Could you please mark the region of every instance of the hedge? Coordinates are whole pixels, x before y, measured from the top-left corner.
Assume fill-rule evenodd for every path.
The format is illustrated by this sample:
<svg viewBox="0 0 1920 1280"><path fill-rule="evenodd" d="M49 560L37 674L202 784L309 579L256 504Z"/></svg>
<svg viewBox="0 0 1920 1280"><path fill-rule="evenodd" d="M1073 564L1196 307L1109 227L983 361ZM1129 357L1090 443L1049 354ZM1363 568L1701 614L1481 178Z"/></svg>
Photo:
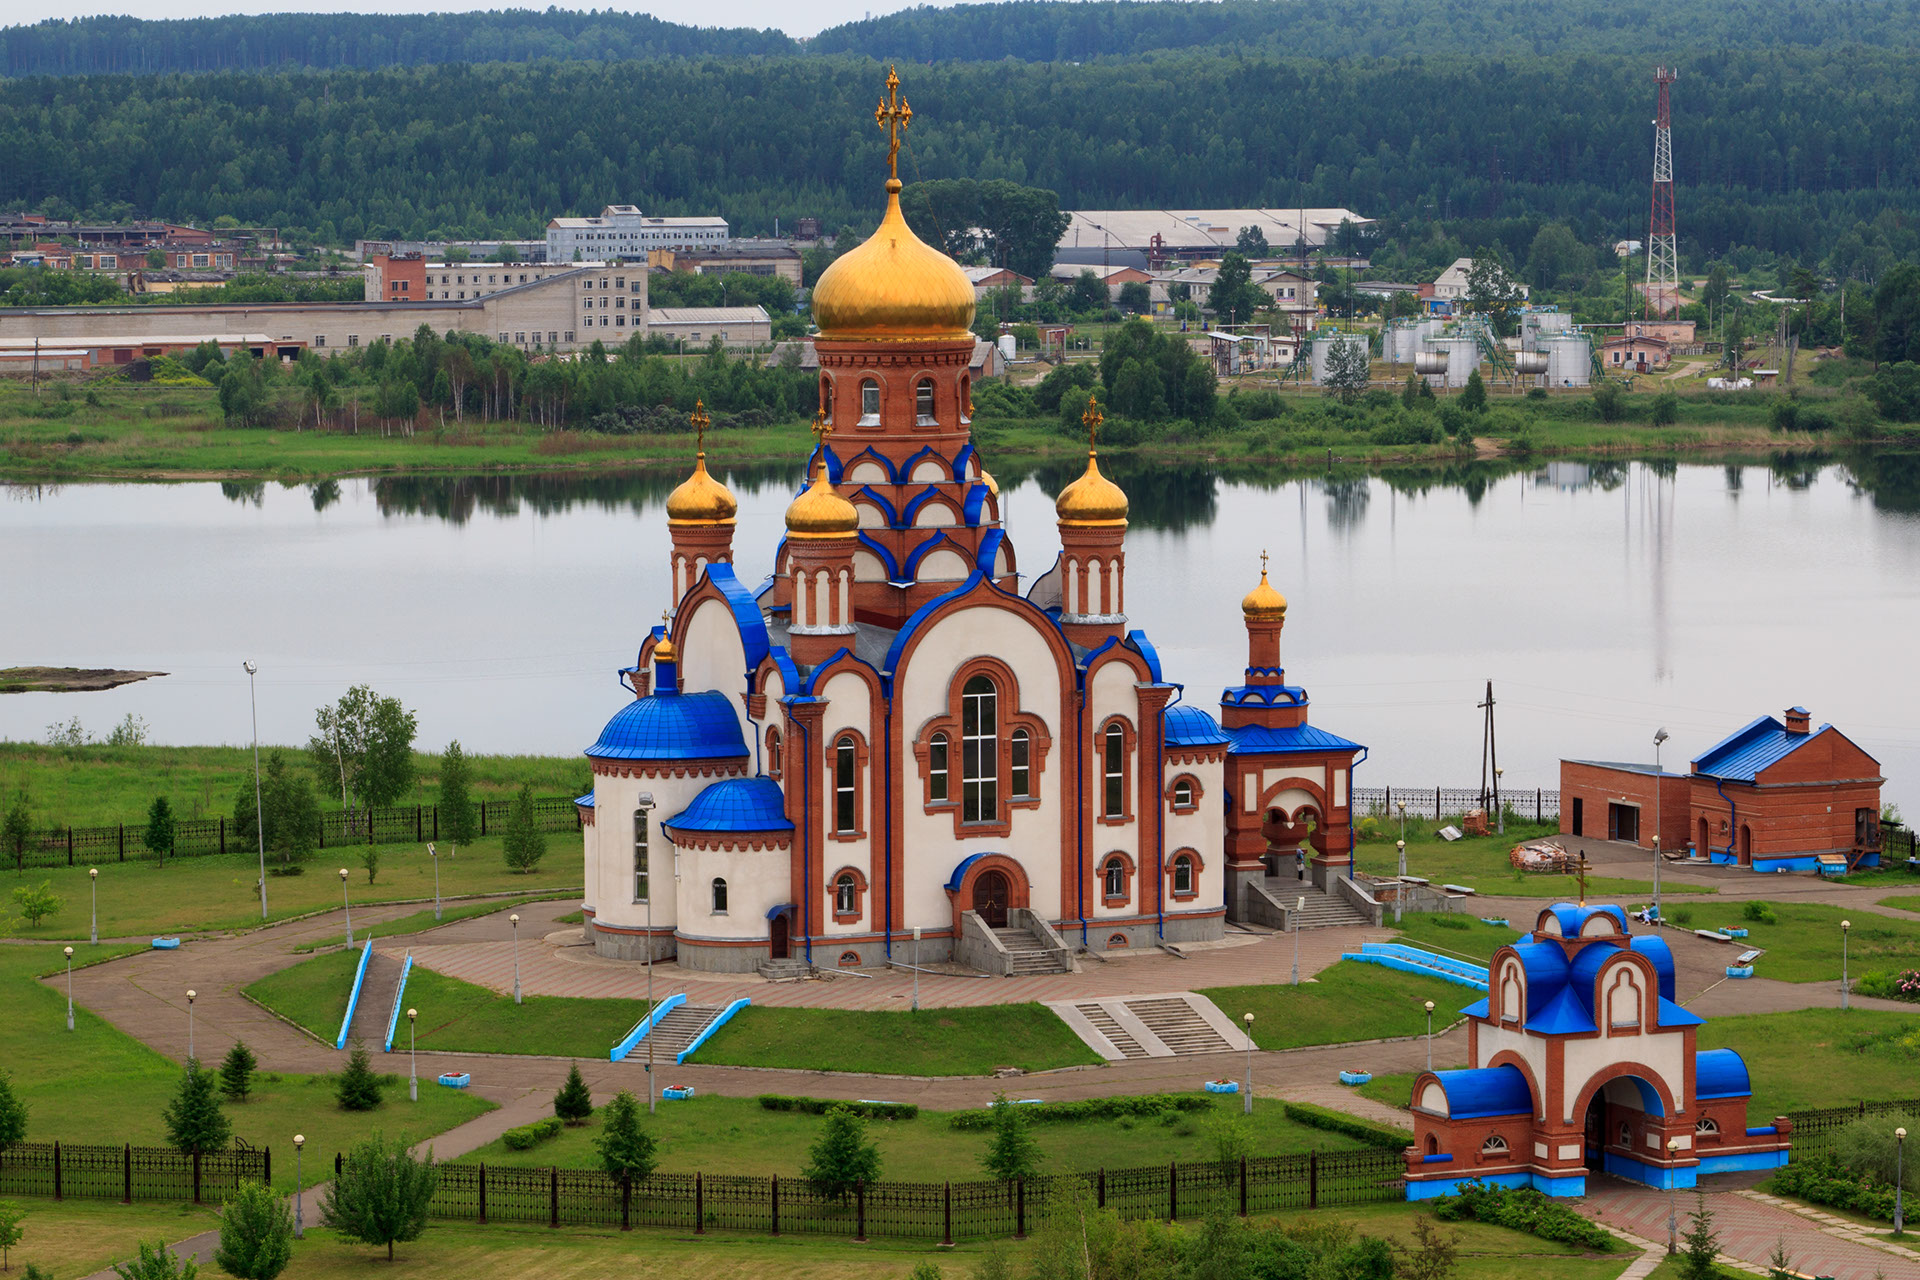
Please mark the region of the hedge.
<svg viewBox="0 0 1920 1280"><path fill-rule="evenodd" d="M1597 1251L1609 1251L1615 1247L1615 1236L1559 1202L1532 1188L1509 1188L1489 1187L1477 1180L1467 1180L1459 1194L1438 1196L1428 1202L1436 1217L1448 1221L1472 1219L1525 1232L1543 1239L1562 1242Z"/></svg>
<svg viewBox="0 0 1920 1280"><path fill-rule="evenodd" d="M1894 1191L1892 1186L1848 1170L1831 1154L1819 1154L1795 1160L1772 1176L1769 1186L1772 1191L1814 1203L1842 1209L1875 1219L1891 1221L1893 1215Z"/></svg>
<svg viewBox="0 0 1920 1280"><path fill-rule="evenodd" d="M1203 1111L1212 1108L1212 1098L1203 1094L1161 1094L1112 1097L1066 1102L1049 1102L1021 1104L1023 1113L1034 1123L1055 1123L1127 1117L1149 1117L1181 1112ZM952 1113L948 1122L952 1128L962 1130L985 1130L992 1127L993 1112L991 1107Z"/></svg>
<svg viewBox="0 0 1920 1280"><path fill-rule="evenodd" d="M1284 1113L1289 1120L1311 1127L1342 1134L1383 1149L1400 1151L1413 1143L1412 1132L1375 1123L1307 1103L1287 1102L1284 1106Z"/></svg>
<svg viewBox="0 0 1920 1280"><path fill-rule="evenodd" d="M528 1149L559 1134L562 1128L562 1120L555 1115L523 1126L506 1130L502 1135L502 1142L510 1150L520 1151Z"/></svg>
<svg viewBox="0 0 1920 1280"><path fill-rule="evenodd" d="M868 1119L907 1120L916 1118L919 1113L918 1105L888 1102L838 1100L768 1094L757 1097L762 1109L781 1112L798 1112L815 1115L824 1115L830 1108L843 1107Z"/></svg>

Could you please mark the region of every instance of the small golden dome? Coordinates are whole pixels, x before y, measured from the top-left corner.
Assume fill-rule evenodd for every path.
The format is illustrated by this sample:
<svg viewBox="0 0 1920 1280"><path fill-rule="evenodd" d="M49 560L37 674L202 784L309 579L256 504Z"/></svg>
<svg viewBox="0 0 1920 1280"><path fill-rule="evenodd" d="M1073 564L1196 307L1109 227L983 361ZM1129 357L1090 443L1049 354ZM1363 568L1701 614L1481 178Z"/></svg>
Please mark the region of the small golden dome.
<svg viewBox="0 0 1920 1280"><path fill-rule="evenodd" d="M652 658L654 662L673 662L677 660L677 651L671 640L670 635L664 635L656 644L652 652Z"/></svg>
<svg viewBox="0 0 1920 1280"><path fill-rule="evenodd" d="M1125 525L1130 503L1125 492L1116 484L1104 477L1098 468L1096 451L1090 449L1086 472L1061 492L1055 503L1059 524L1083 527Z"/></svg>
<svg viewBox="0 0 1920 1280"><path fill-rule="evenodd" d="M1260 583L1242 599L1243 616L1249 621L1284 621L1289 602L1269 583L1265 562L1267 557L1263 551Z"/></svg>
<svg viewBox="0 0 1920 1280"><path fill-rule="evenodd" d="M954 260L920 240L909 227L900 208L901 181L893 177L887 181L887 206L882 221L870 238L832 263L813 288L812 311L820 339L868 341L970 340L976 300L972 283Z"/></svg>
<svg viewBox="0 0 1920 1280"><path fill-rule="evenodd" d="M983 466L979 473L979 481L987 486L990 494L996 497L1000 494L1000 489L996 480Z"/></svg>
<svg viewBox="0 0 1920 1280"><path fill-rule="evenodd" d="M824 539L852 536L857 530L859 525L858 513L851 503L839 495L828 480L827 464L823 449L810 486L789 505L785 519L789 538Z"/></svg>
<svg viewBox="0 0 1920 1280"><path fill-rule="evenodd" d="M737 500L725 485L710 475L705 465L705 454L702 450L697 456L695 469L690 476L672 491L667 500L666 507L670 525L732 523L736 518Z"/></svg>

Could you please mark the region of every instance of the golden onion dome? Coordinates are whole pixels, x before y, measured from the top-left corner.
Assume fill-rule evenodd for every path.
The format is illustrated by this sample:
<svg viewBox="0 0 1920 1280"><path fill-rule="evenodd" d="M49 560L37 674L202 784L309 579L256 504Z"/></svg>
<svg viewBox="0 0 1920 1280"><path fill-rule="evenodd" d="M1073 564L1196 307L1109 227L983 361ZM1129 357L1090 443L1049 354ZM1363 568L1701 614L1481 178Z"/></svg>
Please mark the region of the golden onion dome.
<svg viewBox="0 0 1920 1280"><path fill-rule="evenodd" d="M1249 621L1271 621L1284 622L1288 604L1284 596L1270 585L1265 564L1266 556L1263 551L1260 583L1242 599L1243 616Z"/></svg>
<svg viewBox="0 0 1920 1280"><path fill-rule="evenodd" d="M1060 493L1055 503L1059 524L1081 527L1125 525L1130 503L1125 493L1119 486L1102 475L1097 464L1097 452L1090 448L1086 471Z"/></svg>
<svg viewBox="0 0 1920 1280"><path fill-rule="evenodd" d="M666 509L670 525L731 523L736 519L737 500L727 487L708 473L703 449L697 456L695 469L690 476L672 491L667 500Z"/></svg>
<svg viewBox="0 0 1920 1280"><path fill-rule="evenodd" d="M824 539L852 536L857 531L859 523L858 513L851 503L837 493L828 479L827 464L823 448L811 485L790 504L785 517L789 538Z"/></svg>
<svg viewBox="0 0 1920 1280"><path fill-rule="evenodd" d="M651 655L654 662L673 662L677 660L677 651L668 633L662 635L661 639L655 644Z"/></svg>
<svg viewBox="0 0 1920 1280"><path fill-rule="evenodd" d="M911 341L970 339L976 299L972 283L954 260L920 240L907 224L900 207L901 181L891 177L887 183L887 206L882 220L872 237L833 262L812 289L812 314L822 340Z"/></svg>
<svg viewBox="0 0 1920 1280"><path fill-rule="evenodd" d="M983 466L979 472L979 481L986 486L990 494L996 497L1000 495L1000 488L995 478Z"/></svg>

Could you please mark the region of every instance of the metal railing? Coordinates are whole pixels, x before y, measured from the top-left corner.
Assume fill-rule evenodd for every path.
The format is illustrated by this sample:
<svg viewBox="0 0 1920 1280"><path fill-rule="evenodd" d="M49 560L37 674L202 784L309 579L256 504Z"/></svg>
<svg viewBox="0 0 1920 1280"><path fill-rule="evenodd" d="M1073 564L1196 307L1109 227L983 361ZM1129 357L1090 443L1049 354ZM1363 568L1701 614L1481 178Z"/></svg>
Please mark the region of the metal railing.
<svg viewBox="0 0 1920 1280"><path fill-rule="evenodd" d="M194 1202L222 1199L235 1193L243 1180L271 1184L271 1149L244 1147L195 1155L168 1148L23 1142L0 1148L0 1193L100 1200Z"/></svg>
<svg viewBox="0 0 1920 1280"><path fill-rule="evenodd" d="M1353 807L1357 811L1381 818L1398 816L1397 804L1406 803L1408 816L1436 819L1461 816L1473 809L1485 807L1492 813L1494 801L1493 792L1462 788L1380 788L1356 787L1352 789ZM1524 819L1530 815L1537 822L1559 819L1560 795L1557 789L1504 789L1499 792L1497 805Z"/></svg>

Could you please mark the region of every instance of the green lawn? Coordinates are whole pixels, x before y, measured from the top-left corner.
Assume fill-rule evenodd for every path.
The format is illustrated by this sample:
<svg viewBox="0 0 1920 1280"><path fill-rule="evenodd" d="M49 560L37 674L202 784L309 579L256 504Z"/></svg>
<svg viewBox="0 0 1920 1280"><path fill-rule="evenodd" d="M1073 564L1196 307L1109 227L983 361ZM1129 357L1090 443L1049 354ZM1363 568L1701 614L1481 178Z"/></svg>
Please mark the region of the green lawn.
<svg viewBox="0 0 1920 1280"><path fill-rule="evenodd" d="M1920 914L1920 893L1910 893L1879 899L1877 905Z"/></svg>
<svg viewBox="0 0 1920 1280"><path fill-rule="evenodd" d="M65 992L35 980L37 974L63 971L63 956L53 945L0 946L0 1065L10 1072L15 1090L29 1108L28 1140L162 1145L165 1131L161 1115L180 1078L180 1067L82 1007L76 1009L76 1031L64 1031ZM301 1131L310 1138L304 1176L313 1182L330 1166L332 1154L375 1125L425 1138L490 1110L491 1104L463 1092L438 1089L423 1093L419 1104L406 1103L404 1083L387 1090L390 1101L372 1113L340 1112L325 1077L289 1076L273 1079L263 1073L253 1099L227 1108L238 1138L273 1149L275 1185L291 1191L294 1173L290 1136Z"/></svg>
<svg viewBox="0 0 1920 1280"><path fill-rule="evenodd" d="M1437 823L1408 818L1407 873L1425 878L1436 884L1460 884L1486 896L1531 897L1555 900L1578 900L1578 881L1572 876L1524 872L1512 868L1508 857L1515 844L1558 836L1558 825L1509 820L1505 836L1471 837L1445 843L1431 832ZM1367 874L1398 875L1398 819L1366 818L1355 852L1356 869ZM1588 876L1587 901L1620 902L1649 898L1652 893L1651 864L1647 879ZM1713 888L1680 885L1662 880L1662 894L1712 894Z"/></svg>
<svg viewBox="0 0 1920 1280"><path fill-rule="evenodd" d="M797 1174L807 1163L807 1151L825 1125L823 1117L765 1110L753 1099L713 1095L672 1102L662 1100L648 1130L659 1140L663 1170L764 1176ZM1229 1095L1207 1112L1179 1113L1170 1117L1032 1125L1049 1171L1146 1166L1217 1158L1216 1126L1239 1121L1241 1103ZM990 1141L987 1133L951 1129L947 1113L924 1112L914 1120L868 1122L867 1131L881 1151L883 1179L917 1181L964 1180L980 1176L978 1164ZM1278 1155L1316 1150L1356 1150L1364 1146L1356 1140L1287 1120L1281 1103L1257 1099L1250 1131L1256 1155ZM599 1130L598 1118L527 1151L511 1151L498 1141L460 1158L462 1162L523 1166L596 1167L598 1158L591 1141ZM992 1101L992 1086L982 1082L980 1102ZM876 1097L886 1097L886 1082L875 1081ZM672 1081L671 1066L662 1072L663 1085ZM557 1088L564 1074L556 1070L554 1083Z"/></svg>
<svg viewBox="0 0 1920 1280"><path fill-rule="evenodd" d="M52 1280L78 1280L135 1255L139 1241L178 1240L219 1226L218 1209L211 1205L137 1203L128 1206L110 1201L63 1200L24 1198L15 1202L26 1210L21 1243L12 1249L12 1268L16 1275L30 1262L49 1274Z"/></svg>
<svg viewBox="0 0 1920 1280"><path fill-rule="evenodd" d="M645 1000L528 996L517 1006L509 996L435 972L416 962L406 985L407 1004L421 1012L416 1027L418 1048L435 1050L602 1058L646 1012ZM318 956L263 978L246 987L246 994L331 1044L337 1036L361 950L357 946Z"/></svg>
<svg viewBox="0 0 1920 1280"><path fill-rule="evenodd" d="M1448 955L1486 964L1500 947L1516 941L1530 931L1534 923L1532 910L1526 918L1510 912L1508 926L1488 925L1477 916L1464 912L1442 913L1408 913L1398 925L1403 942Z"/></svg>
<svg viewBox="0 0 1920 1280"><path fill-rule="evenodd" d="M1455 1011L1481 997L1474 989L1373 964L1343 961L1321 972L1316 980L1296 986L1281 984L1212 988L1198 991L1235 1020L1251 1010L1255 1015L1253 1038L1263 1051L1423 1034L1427 1026L1424 1001L1435 1002L1434 1027L1438 1030L1454 1020Z"/></svg>
<svg viewBox="0 0 1920 1280"><path fill-rule="evenodd" d="M1766 950L1756 963L1756 975L1793 982L1838 981L1841 973L1842 919L1852 923L1846 941L1849 972L1856 977L1869 972L1920 967L1920 920L1907 920L1821 904L1765 902L1777 919L1772 925L1745 919L1736 911L1717 912L1710 923L1700 912L1699 926L1730 923L1750 930L1745 946Z"/></svg>
<svg viewBox="0 0 1920 1280"><path fill-rule="evenodd" d="M577 891L545 894L521 899L507 899L495 898L448 902L443 899L441 919L436 920L432 906L396 919L380 922L377 932L382 938L395 938L427 932L435 928L480 916L522 909L533 903L579 898ZM311 942L294 948L295 953L304 954L344 944L344 938ZM583 917L579 911L570 915L570 922L579 923Z"/></svg>
<svg viewBox="0 0 1920 1280"><path fill-rule="evenodd" d="M996 1006L926 1009L916 1012L747 1007L718 1032L696 1055L699 1063L929 1076L990 1074L997 1066L1018 1066L1030 1071L1102 1062L1052 1011L1037 1003Z"/></svg>
<svg viewBox="0 0 1920 1280"><path fill-rule="evenodd" d="M90 892L97 887L101 937L147 937L174 933L251 927L260 923L257 858L231 853L172 859L163 866L153 862L102 863L97 885L90 885L87 867L0 872L0 893L48 882L65 903L61 910L34 928L21 923L17 932L28 938L83 939L89 935ZM353 851L325 850L314 855L300 876L269 876L266 890L273 920L338 907L343 897L338 867L351 870L347 888L354 907L400 901L426 901L429 919L434 891L434 862L419 846L384 846L376 880L371 886ZM574 837L549 836L548 854L532 875L506 868L495 836L440 862L440 888L443 899L464 895L521 892L544 895L578 886L582 876L578 845Z"/></svg>

